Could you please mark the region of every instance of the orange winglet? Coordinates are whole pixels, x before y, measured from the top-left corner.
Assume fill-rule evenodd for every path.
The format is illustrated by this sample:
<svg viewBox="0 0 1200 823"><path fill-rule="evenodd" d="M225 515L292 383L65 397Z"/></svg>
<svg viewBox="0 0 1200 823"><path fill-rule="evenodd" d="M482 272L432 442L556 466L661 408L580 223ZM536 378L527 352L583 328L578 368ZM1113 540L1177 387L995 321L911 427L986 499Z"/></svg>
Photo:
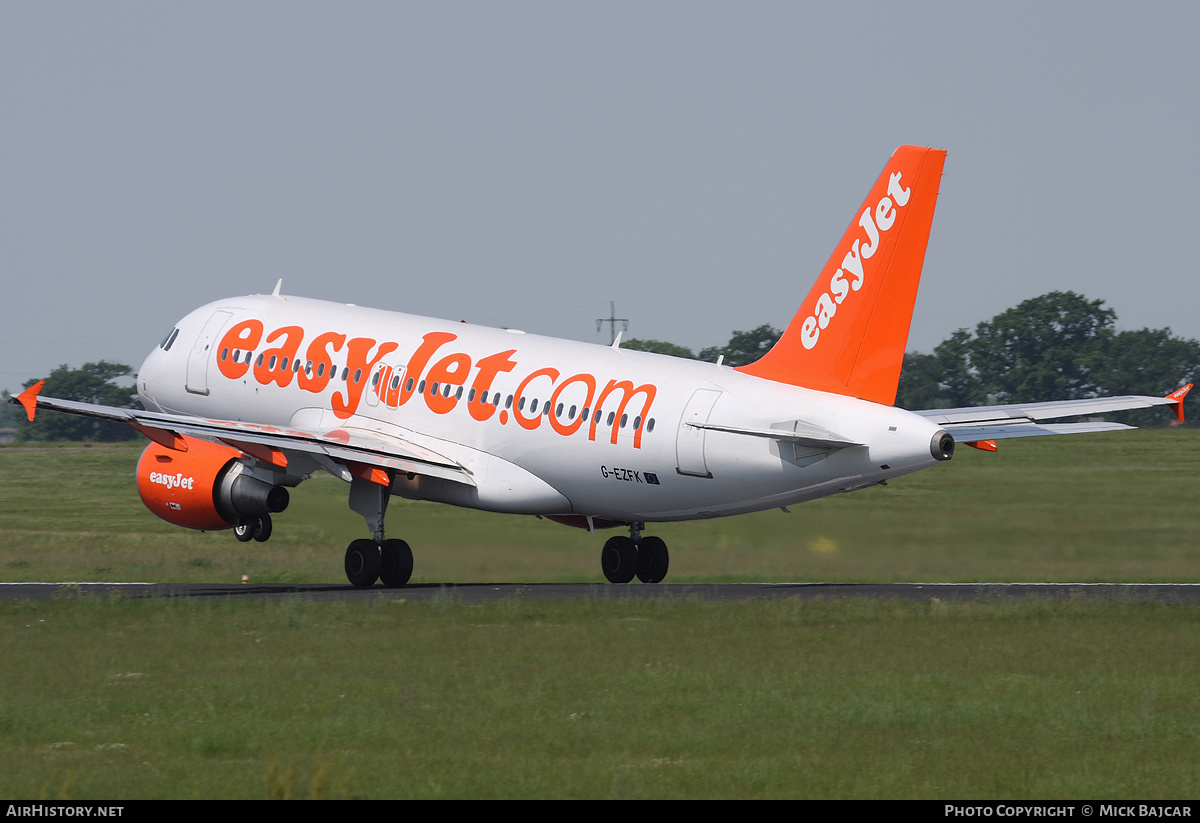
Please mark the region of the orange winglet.
<svg viewBox="0 0 1200 823"><path fill-rule="evenodd" d="M1180 422L1184 422L1184 414L1183 403L1184 399L1193 387L1192 382L1185 386L1167 395L1166 398L1174 401L1174 410L1177 417Z"/></svg>
<svg viewBox="0 0 1200 823"><path fill-rule="evenodd" d="M246 442L228 438L219 438L221 442L238 449L262 462L281 468L286 468L288 464L287 456L279 450L265 445Z"/></svg>
<svg viewBox="0 0 1200 823"><path fill-rule="evenodd" d="M37 396L45 385L45 380L36 383L26 389L16 397L17 399L25 409L30 422L34 421L37 404Z"/></svg>
<svg viewBox="0 0 1200 823"><path fill-rule="evenodd" d="M994 440L984 440L982 441L972 441L964 442L965 445L982 450L992 452L998 452L998 446Z"/></svg>
<svg viewBox="0 0 1200 823"><path fill-rule="evenodd" d="M173 451L188 452L187 442L185 438L170 430L148 426L131 421L130 426L152 441Z"/></svg>

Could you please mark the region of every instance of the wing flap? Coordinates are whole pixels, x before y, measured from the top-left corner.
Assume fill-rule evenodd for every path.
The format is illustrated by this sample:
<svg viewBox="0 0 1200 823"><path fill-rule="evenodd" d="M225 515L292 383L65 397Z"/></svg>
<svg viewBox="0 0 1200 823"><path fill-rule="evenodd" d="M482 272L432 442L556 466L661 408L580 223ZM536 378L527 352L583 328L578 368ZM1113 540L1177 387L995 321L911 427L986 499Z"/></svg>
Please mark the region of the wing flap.
<svg viewBox="0 0 1200 823"><path fill-rule="evenodd" d="M322 455L343 463L349 461L401 472L436 477L472 486L476 485L469 472L459 464L434 451L401 438L355 429L339 429L323 433L309 432L292 428L247 423L238 421L210 420L155 413L137 412L138 421L203 439L235 440L280 451L285 455L290 451L313 455Z"/></svg>

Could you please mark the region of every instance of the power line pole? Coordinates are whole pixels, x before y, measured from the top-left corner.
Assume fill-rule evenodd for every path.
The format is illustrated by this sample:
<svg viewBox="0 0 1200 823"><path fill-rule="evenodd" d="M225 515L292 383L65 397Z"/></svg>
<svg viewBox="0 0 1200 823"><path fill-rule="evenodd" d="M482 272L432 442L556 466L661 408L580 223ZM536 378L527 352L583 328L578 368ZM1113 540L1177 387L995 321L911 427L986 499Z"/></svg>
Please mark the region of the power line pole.
<svg viewBox="0 0 1200 823"><path fill-rule="evenodd" d="M628 331L628 319L618 318L615 317L615 301L610 303L610 318L597 318L597 332L600 331L604 323L610 323L610 345L616 342L616 335L615 324L619 322L623 323L623 331Z"/></svg>

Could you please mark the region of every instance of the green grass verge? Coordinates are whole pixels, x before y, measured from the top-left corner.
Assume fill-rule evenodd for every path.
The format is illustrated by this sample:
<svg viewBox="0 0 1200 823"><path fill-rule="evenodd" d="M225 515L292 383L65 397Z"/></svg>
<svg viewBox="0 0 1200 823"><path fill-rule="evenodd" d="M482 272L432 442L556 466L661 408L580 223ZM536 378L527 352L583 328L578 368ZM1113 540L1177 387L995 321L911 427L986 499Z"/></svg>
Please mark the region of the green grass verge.
<svg viewBox="0 0 1200 823"><path fill-rule="evenodd" d="M688 523L652 525L647 531L666 539L671 551L670 582L707 581L972 581L1183 582L1200 578L1200 508L1196 504L1200 459L1200 430L1181 429L1004 441L997 455L961 447L953 461L872 489L754 515ZM235 582L245 573L254 582L342 582L342 552L351 539L367 535L362 519L347 509L347 484L320 474L294 490L289 511L277 516L270 543L237 544L230 531L204 534L173 527L149 514L138 498L133 475L140 447L0 449L0 580ZM504 516L393 498L388 513L389 535L405 537L415 552L414 582L602 582L597 556L610 531L593 535L529 517Z"/></svg>
<svg viewBox="0 0 1200 823"><path fill-rule="evenodd" d="M66 597L50 602L0 606L0 796L51 799L186 797L716 797L1189 798L1200 794L1200 609L1186 606L1029 600L963 604L864 600L707 603L690 599L457 602L452 593L429 604L372 598L346 603L153 601ZM756 516L653 528L672 545L672 580L1195 580L1197 553L1195 496L1200 437L1188 430L1006 442L997 456L963 450L953 462L879 488ZM345 485L321 476L301 486L268 544L239 544L227 533L198 534L159 522L141 506L132 480L139 449L121 448L0 449L0 578L7 580L120 580L341 582L341 548L365 528L346 507ZM540 522L396 500L388 527L414 544L418 581L600 581L596 558L603 537Z"/></svg>
<svg viewBox="0 0 1200 823"><path fill-rule="evenodd" d="M381 599L325 605L302 600L262 603L86 599L0 607L0 796L53 799L321 797L430 798L858 797L863 798L1194 798L1200 791L1200 613L1194 607L1082 602L901 603L875 600L706 603L680 598L652 602L510 600L476 607L454 602L414 603Z"/></svg>

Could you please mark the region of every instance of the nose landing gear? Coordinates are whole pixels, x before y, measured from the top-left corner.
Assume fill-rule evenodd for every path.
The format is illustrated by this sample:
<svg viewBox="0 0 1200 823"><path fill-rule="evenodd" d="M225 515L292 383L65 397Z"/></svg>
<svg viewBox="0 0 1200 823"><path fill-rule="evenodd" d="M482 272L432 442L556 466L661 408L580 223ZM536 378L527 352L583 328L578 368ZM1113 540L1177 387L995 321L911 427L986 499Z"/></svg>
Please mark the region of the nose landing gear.
<svg viewBox="0 0 1200 823"><path fill-rule="evenodd" d="M264 514L234 526L234 532L236 539L240 542L247 542L254 540L265 543L270 537L272 532L272 522L269 514Z"/></svg>

